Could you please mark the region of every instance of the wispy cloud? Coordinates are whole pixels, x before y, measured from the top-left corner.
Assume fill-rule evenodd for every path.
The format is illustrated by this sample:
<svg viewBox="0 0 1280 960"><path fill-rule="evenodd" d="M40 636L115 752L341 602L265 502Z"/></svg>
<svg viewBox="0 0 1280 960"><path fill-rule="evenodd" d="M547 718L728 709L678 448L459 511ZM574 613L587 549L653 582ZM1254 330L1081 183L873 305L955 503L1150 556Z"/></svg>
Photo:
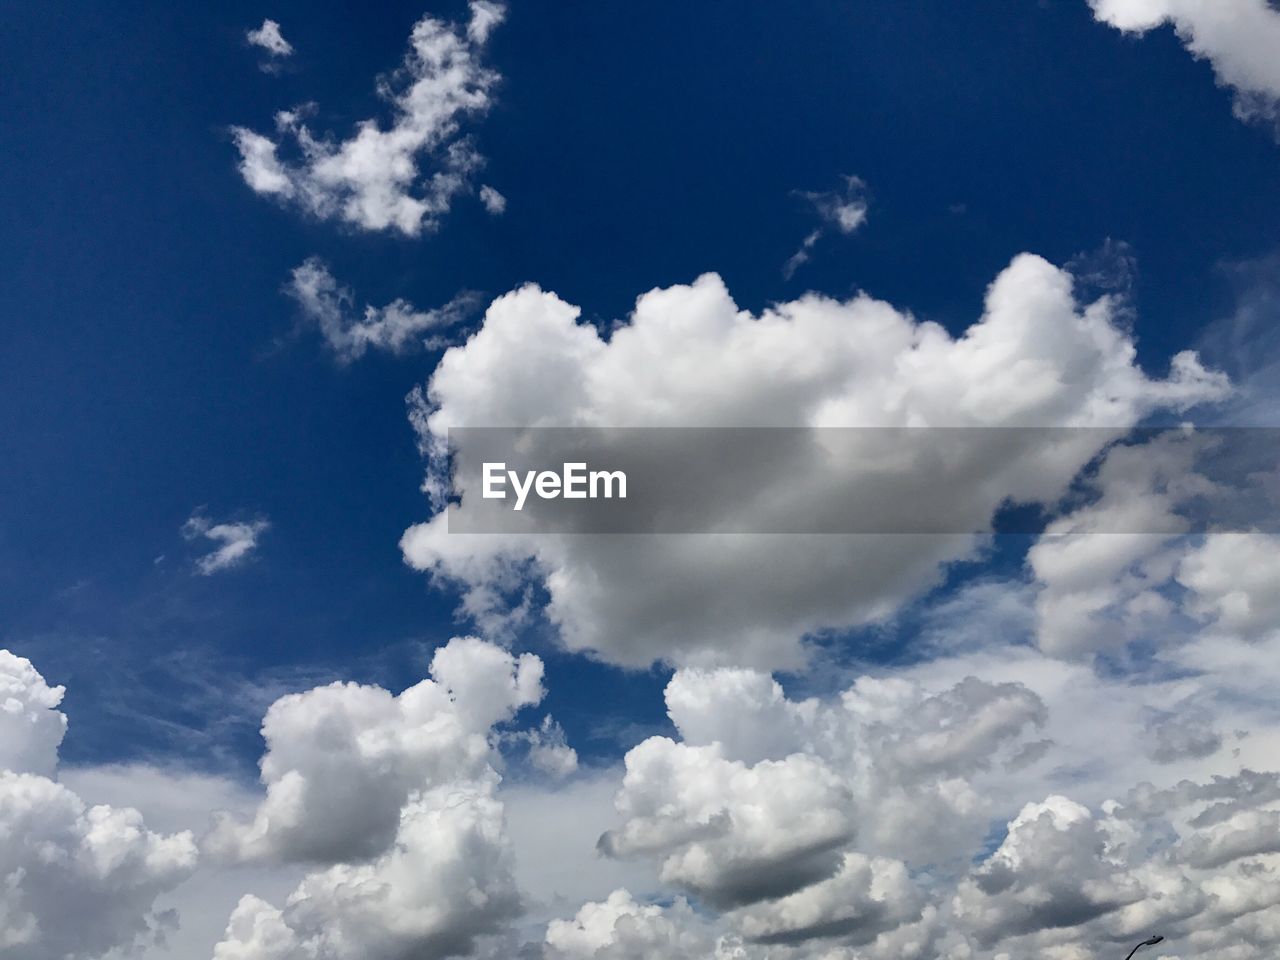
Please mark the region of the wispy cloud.
<svg viewBox="0 0 1280 960"><path fill-rule="evenodd" d="M427 346L437 345L439 341L426 336L429 332L443 329L458 323L474 307L475 297L470 292L461 293L443 306L432 310L419 310L403 299L397 299L381 307L366 305L359 316L354 313L354 297L350 289L339 284L322 261L313 257L294 269L284 290L298 305L307 321L314 323L340 362L349 363L358 359L371 349L401 354Z"/></svg>
<svg viewBox="0 0 1280 960"><path fill-rule="evenodd" d="M202 575L208 575L243 564L257 547L259 538L270 526L266 518L258 518L251 521L213 523L198 510L182 525L182 533L185 539L192 541L203 539L216 545L214 549L196 560L196 567Z"/></svg>
<svg viewBox="0 0 1280 960"><path fill-rule="evenodd" d="M784 265L783 272L785 278L790 279L799 267L810 259L813 249L824 234L833 229L844 235L852 234L866 222L868 211L868 202L865 195L866 184L857 176L844 176L844 189L837 191L800 193L812 206L820 220L819 226L806 235L800 246Z"/></svg>

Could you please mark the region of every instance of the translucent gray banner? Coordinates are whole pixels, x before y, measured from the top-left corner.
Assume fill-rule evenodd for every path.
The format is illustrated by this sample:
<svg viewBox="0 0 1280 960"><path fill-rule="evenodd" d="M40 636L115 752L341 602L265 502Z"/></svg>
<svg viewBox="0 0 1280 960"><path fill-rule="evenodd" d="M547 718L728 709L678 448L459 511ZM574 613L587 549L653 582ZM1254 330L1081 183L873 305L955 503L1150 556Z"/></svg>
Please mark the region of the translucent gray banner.
<svg viewBox="0 0 1280 960"><path fill-rule="evenodd" d="M1280 530L1280 431L1269 428L950 428L765 428L455 428L449 431L449 532L454 533L592 533L879 534L1034 533L1049 532L1180 533Z"/></svg>

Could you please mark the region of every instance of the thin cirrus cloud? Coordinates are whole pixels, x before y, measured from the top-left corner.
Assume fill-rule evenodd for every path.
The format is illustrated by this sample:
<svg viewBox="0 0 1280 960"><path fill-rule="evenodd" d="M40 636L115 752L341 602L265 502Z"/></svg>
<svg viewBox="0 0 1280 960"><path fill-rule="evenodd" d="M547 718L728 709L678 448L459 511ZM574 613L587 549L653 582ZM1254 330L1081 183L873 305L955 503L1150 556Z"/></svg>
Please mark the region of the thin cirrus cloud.
<svg viewBox="0 0 1280 960"><path fill-rule="evenodd" d="M1277 109L1280 98L1280 12L1270 0L1088 0L1096 19L1127 33L1142 34L1166 24L1172 25L1187 50L1195 57L1208 60L1219 83L1232 89L1235 94L1235 112L1243 119L1280 119Z"/></svg>
<svg viewBox="0 0 1280 960"><path fill-rule="evenodd" d="M472 190L472 177L485 161L462 129L464 120L487 112L500 76L480 59L490 33L504 17L504 7L489 0L471 0L469 22L461 27L426 15L415 24L410 39L410 49L399 69L379 85L379 94L392 105L392 117L389 126L374 118L361 121L352 135L344 140L314 133L305 121L311 107L277 112L275 138L238 125L231 129L239 153L241 176L252 190L293 206L323 220L336 220L367 231L393 231L412 238L437 227L457 196ZM281 156L291 148L292 157Z"/></svg>
<svg viewBox="0 0 1280 960"><path fill-rule="evenodd" d="M419 310L403 299L396 299L381 307L367 305L358 314L354 307L354 293L334 278L327 265L313 256L294 269L285 287L285 293L295 301L304 319L318 329L327 346L340 363L348 364L359 359L372 349L398 355L442 344L441 332L455 325L471 313L475 306L475 295L463 292L441 307L429 310Z"/></svg>
<svg viewBox="0 0 1280 960"><path fill-rule="evenodd" d="M195 564L199 573L206 576L239 566L248 561L258 545L259 538L271 526L267 519L259 518L249 521L235 521L213 522L198 509L182 526L182 536L189 541L207 541L214 548L196 559Z"/></svg>

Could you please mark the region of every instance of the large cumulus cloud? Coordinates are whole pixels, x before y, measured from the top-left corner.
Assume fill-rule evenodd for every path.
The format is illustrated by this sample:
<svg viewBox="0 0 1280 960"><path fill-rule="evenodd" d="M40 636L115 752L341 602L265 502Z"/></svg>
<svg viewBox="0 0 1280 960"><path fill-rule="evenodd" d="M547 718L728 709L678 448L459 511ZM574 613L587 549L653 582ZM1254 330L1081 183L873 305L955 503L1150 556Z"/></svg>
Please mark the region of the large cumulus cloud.
<svg viewBox="0 0 1280 960"><path fill-rule="evenodd" d="M127 950L157 939L172 921L153 909L156 898L189 876L197 863L196 844L188 831L166 836L149 831L136 809L87 804L71 790L56 781L57 751L66 727L66 716L56 709L64 695L61 687L50 687L29 661L0 649L0 953L14 960L90 960L116 948Z"/></svg>
<svg viewBox="0 0 1280 960"><path fill-rule="evenodd" d="M479 332L445 354L413 411L426 451L436 458L427 487L437 493L446 431L457 426L1092 427L1077 431L955 431L947 456L932 455L927 470L916 455L865 463L861 468L884 485L886 472L925 484L918 500L963 517L964 529L983 530L1005 500L1053 502L1110 437L1158 409L1184 409L1226 393L1225 379L1204 369L1192 353L1177 354L1166 379L1151 379L1135 364L1135 348L1108 298L1086 306L1074 302L1071 276L1036 256L1018 256L990 287L983 317L960 337L864 295L842 303L812 294L753 316L737 307L717 276L645 294L607 338L556 295L528 286L494 301ZM566 646L634 666L664 659L683 664L800 665L804 637L881 618L937 578L941 564L973 554L973 536L754 536L741 533L654 537L450 535L444 512L406 531L401 544L408 563L462 589L464 610L491 630L528 611L530 584L546 589L548 614ZM820 512L858 486L842 462L832 467L819 460L801 462L778 484L801 484L810 510Z"/></svg>
<svg viewBox="0 0 1280 960"><path fill-rule="evenodd" d="M321 866L306 875L281 908L249 894L236 907L214 955L219 960L335 960L356 956L377 960L446 957L469 952L477 938L501 932L521 911L492 744L494 727L543 698L543 663L530 653L517 657L483 640L457 637L436 651L430 665L431 677L397 695L376 687L337 683L279 699L269 710L262 729L268 748L261 765L266 795L252 821L222 820L207 841L222 856L256 861L313 863Z"/></svg>
<svg viewBox="0 0 1280 960"><path fill-rule="evenodd" d="M456 638L436 652L431 663L431 677L395 696L379 687L340 682L281 698L269 708L261 729L268 748L260 766L267 794L250 824L224 818L207 843L213 851L237 859L333 863L372 857L385 851L397 836L404 804L415 792L463 779L483 778L489 768L488 728L542 698L542 662L530 653L517 658L476 638Z"/></svg>

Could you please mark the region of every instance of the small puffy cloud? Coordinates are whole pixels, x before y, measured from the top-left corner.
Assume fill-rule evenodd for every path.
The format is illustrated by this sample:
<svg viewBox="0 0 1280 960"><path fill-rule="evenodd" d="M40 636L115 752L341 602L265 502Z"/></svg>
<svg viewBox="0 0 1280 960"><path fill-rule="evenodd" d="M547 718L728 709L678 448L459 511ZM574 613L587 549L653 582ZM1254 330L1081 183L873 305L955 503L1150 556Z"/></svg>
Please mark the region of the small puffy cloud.
<svg viewBox="0 0 1280 960"><path fill-rule="evenodd" d="M461 294L440 308L422 311L401 298L381 307L366 305L360 315L354 312L354 296L349 289L339 284L323 261L313 256L293 270L284 290L297 304L306 320L316 325L328 346L341 363L350 363L362 357L368 350L382 350L396 355L439 344L432 334L454 325L468 313L474 301L469 294Z"/></svg>
<svg viewBox="0 0 1280 960"><path fill-rule="evenodd" d="M293 46L282 36L280 24L274 20L268 18L264 20L261 26L246 33L246 39L249 44L264 50L271 58L284 58L290 56L294 51Z"/></svg>
<svg viewBox="0 0 1280 960"><path fill-rule="evenodd" d="M844 235L852 234L866 222L869 206L866 196L866 184L857 176L845 176L843 190L826 192L805 192L801 194L812 206L820 221L820 225L806 235L797 251L788 259L783 269L784 276L789 280L797 269L810 259L813 249L827 230L833 229Z"/></svg>
<svg viewBox="0 0 1280 960"><path fill-rule="evenodd" d="M379 85L379 94L392 105L392 119L389 127L372 118L358 123L355 133L345 140L314 134L304 121L305 109L278 112L275 139L241 126L232 128L244 181L256 192L293 205L321 219L334 219L368 231L392 230L411 237L436 228L457 195L470 190L471 176L484 160L462 130L463 120L487 112L499 74L481 64L482 49L493 27L502 19L504 7L486 0L472 0L470 23L462 28L426 15L413 26L409 51L399 69ZM279 151L292 145L296 159L282 159Z"/></svg>
<svg viewBox="0 0 1280 960"><path fill-rule="evenodd" d="M490 214L499 215L505 211L507 202L506 197L490 185L481 185L479 192L479 198L484 207Z"/></svg>
<svg viewBox="0 0 1280 960"><path fill-rule="evenodd" d="M64 691L48 686L29 661L0 649L0 953L13 960L91 960L117 949L128 951L155 941L172 921L155 909L155 899L189 877L199 857L192 835L186 831L167 836L148 831L139 812L128 807L90 806L71 790L55 781L58 747L66 727L66 717L56 710ZM74 922L68 922L69 905L74 907Z"/></svg>
<svg viewBox="0 0 1280 960"><path fill-rule="evenodd" d="M251 521L230 521L214 523L198 510L183 525L182 534L188 541L207 540L216 545L214 549L196 560L196 566L202 575L208 575L237 566L245 562L257 547L259 538L270 526L269 521L262 517Z"/></svg>
<svg viewBox="0 0 1280 960"><path fill-rule="evenodd" d="M1088 0L1097 19L1125 32L1143 33L1167 23L1172 25L1184 45L1193 56L1210 61L1218 82L1236 91L1236 113L1241 117L1262 116L1276 119L1276 106L1280 99L1280 61L1275 52L1280 46L1280 11L1268 0Z"/></svg>
<svg viewBox="0 0 1280 960"><path fill-rule="evenodd" d="M542 699L542 662L530 653L517 657L476 638L455 638L434 653L429 678L395 696L380 687L340 682L278 699L268 710L261 731L268 747L261 763L261 778L268 792L249 822L223 816L205 844L222 858L251 861L334 863L366 860L384 853L396 841L402 828L402 811L412 794L463 780L483 779L490 772L489 728Z"/></svg>
<svg viewBox="0 0 1280 960"><path fill-rule="evenodd" d="M641 295L632 314L606 335L557 296L528 285L493 302L478 333L445 353L411 413L437 479L446 465L448 429L455 426L716 427L1091 427L1065 431L949 430L952 454L903 457L890 468L883 460L803 457L779 476L777 496L759 498L764 506L802 504L811 516L882 488L902 506L902 487L912 485L912 499L969 519L979 531L1006 501L1057 503L1076 474L1129 427L1158 410L1181 410L1225 396L1229 384L1188 352L1174 357L1167 379L1152 379L1136 365L1134 345L1108 297L1083 307L1074 300L1071 276L1036 256L1022 255L992 282L982 317L960 337L862 294L842 303L812 294L754 315L739 308L716 276ZM934 582L945 564L972 555L978 544L972 535L935 536L691 534L636 537L449 533L442 503L432 519L407 530L400 544L408 564L463 592L463 612L488 632L520 619L540 596L563 645L616 663L796 667L806 662L805 637L876 621ZM725 499L711 484L688 495L705 497L709 511ZM460 510L481 501L464 489Z"/></svg>

